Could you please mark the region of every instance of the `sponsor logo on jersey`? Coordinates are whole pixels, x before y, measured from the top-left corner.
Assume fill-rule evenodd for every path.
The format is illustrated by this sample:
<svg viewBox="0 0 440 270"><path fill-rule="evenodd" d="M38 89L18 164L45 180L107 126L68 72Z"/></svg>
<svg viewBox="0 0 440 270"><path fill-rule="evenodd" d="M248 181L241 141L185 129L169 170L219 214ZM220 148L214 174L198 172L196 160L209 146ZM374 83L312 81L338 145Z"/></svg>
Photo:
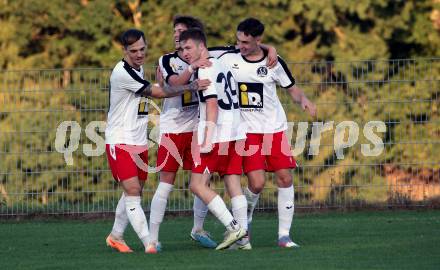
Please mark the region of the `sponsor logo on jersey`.
<svg viewBox="0 0 440 270"><path fill-rule="evenodd" d="M178 73L177 71L183 71L184 69L185 68L181 65L178 65L174 63L170 63L171 69L172 67L173 72Z"/></svg>
<svg viewBox="0 0 440 270"><path fill-rule="evenodd" d="M141 99L138 106L138 118L142 118L143 117L148 116L148 102L146 98L141 98Z"/></svg>
<svg viewBox="0 0 440 270"><path fill-rule="evenodd" d="M267 76L268 72L267 68L265 66L262 66L258 67L257 71L257 75L260 77L264 77Z"/></svg>
<svg viewBox="0 0 440 270"><path fill-rule="evenodd" d="M263 108L263 84L261 83L238 82L238 86L240 95L239 96L240 108L244 108L259 109Z"/></svg>
<svg viewBox="0 0 440 270"><path fill-rule="evenodd" d="M240 69L239 68L238 64L233 64L232 68L236 69Z"/></svg>
<svg viewBox="0 0 440 270"><path fill-rule="evenodd" d="M186 91L181 95L181 102L182 100L181 106L182 104L182 108L184 111L187 107L194 106L198 105L198 99L197 94L196 92Z"/></svg>

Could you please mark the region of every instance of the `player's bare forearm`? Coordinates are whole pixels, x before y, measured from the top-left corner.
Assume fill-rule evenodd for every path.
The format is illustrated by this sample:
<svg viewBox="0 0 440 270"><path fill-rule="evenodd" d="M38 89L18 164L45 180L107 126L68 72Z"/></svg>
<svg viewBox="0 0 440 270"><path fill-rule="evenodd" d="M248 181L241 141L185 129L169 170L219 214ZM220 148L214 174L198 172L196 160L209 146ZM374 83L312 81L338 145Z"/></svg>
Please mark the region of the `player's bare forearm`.
<svg viewBox="0 0 440 270"><path fill-rule="evenodd" d="M305 96L304 92L299 88L295 86L293 86L289 88L288 91L293 101L297 103L301 103L302 98L306 97Z"/></svg>
<svg viewBox="0 0 440 270"><path fill-rule="evenodd" d="M184 85L188 83L192 75L192 73L187 70L189 69L185 69L185 71L178 75L173 75L169 77L168 82L169 85L174 86Z"/></svg>
<svg viewBox="0 0 440 270"><path fill-rule="evenodd" d="M210 147L212 143L213 131L214 133L216 122L217 122L218 112L218 103L216 98L210 98L206 100L206 126L204 132L204 140L202 144L201 143L202 148L206 147Z"/></svg>
<svg viewBox="0 0 440 270"><path fill-rule="evenodd" d="M164 80L163 75L161 71L159 65L156 69L156 80L159 85L162 86L164 85Z"/></svg>
<svg viewBox="0 0 440 270"><path fill-rule="evenodd" d="M201 68L208 67L212 65L212 63L207 59L202 58L193 63L179 75L172 75L168 80L168 84L175 86L187 84L189 80L190 80L193 73L196 69Z"/></svg>
<svg viewBox="0 0 440 270"><path fill-rule="evenodd" d="M205 79L206 80L196 80L188 84L175 86L166 85L162 86L158 84L148 85L140 94L141 96L158 98L171 97L181 95L185 91L197 91L206 89L210 85L210 81Z"/></svg>
<svg viewBox="0 0 440 270"><path fill-rule="evenodd" d="M303 110L307 110L308 112L311 116L315 116L316 114L316 105L311 102L305 95L303 91L299 88L295 86L293 86L288 89L290 95L295 102L299 103L301 107Z"/></svg>

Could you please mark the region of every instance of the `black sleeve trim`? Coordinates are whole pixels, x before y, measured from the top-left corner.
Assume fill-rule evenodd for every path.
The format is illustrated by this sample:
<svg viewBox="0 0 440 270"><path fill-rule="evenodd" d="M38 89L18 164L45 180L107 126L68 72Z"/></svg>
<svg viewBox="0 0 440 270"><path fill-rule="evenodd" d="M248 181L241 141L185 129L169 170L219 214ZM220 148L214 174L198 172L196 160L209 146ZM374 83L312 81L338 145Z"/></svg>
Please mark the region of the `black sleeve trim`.
<svg viewBox="0 0 440 270"><path fill-rule="evenodd" d="M287 86L281 86L282 88L286 88L286 89L291 87L295 85L295 82L293 82Z"/></svg>
<svg viewBox="0 0 440 270"><path fill-rule="evenodd" d="M284 88L289 88L295 85L295 80L292 75L287 65L283 59L279 56L278 55L278 60L281 65L282 66L284 71L287 75L291 82L288 86L280 86Z"/></svg>
<svg viewBox="0 0 440 270"><path fill-rule="evenodd" d="M205 101L208 99L213 98L217 98L217 95L213 94L211 95L204 96Z"/></svg>
<svg viewBox="0 0 440 270"><path fill-rule="evenodd" d="M223 56L227 54L231 54L232 53L236 54L240 52L240 50L238 49L234 49L236 50L227 51L220 55L218 58L219 59Z"/></svg>
<svg viewBox="0 0 440 270"><path fill-rule="evenodd" d="M140 89L136 91L136 93L140 92L140 91L145 89L147 86L151 84L149 81L142 79L139 75L134 72L132 68L127 62L123 60L124 64L123 66L124 68L131 77L133 79L142 84L144 85L140 88Z"/></svg>
<svg viewBox="0 0 440 270"><path fill-rule="evenodd" d="M198 97L199 95L200 102L206 102L207 99L212 98L217 98L217 95L215 94L213 94L205 96L203 94L203 90L199 90L198 93Z"/></svg>
<svg viewBox="0 0 440 270"><path fill-rule="evenodd" d="M149 84L148 82L148 84L144 84L140 89L135 92L136 95L138 95L142 93Z"/></svg>
<svg viewBox="0 0 440 270"><path fill-rule="evenodd" d="M199 69L197 69L193 74L193 79L196 80L197 80L199 76L198 77L198 73Z"/></svg>
<svg viewBox="0 0 440 270"><path fill-rule="evenodd" d="M217 98L217 95L215 94L213 94L205 96L204 97L203 90L199 90L198 93L199 98L200 102L206 102L207 99L212 98ZM198 72L199 70L197 69L194 74L194 80L198 79Z"/></svg>
<svg viewBox="0 0 440 270"><path fill-rule="evenodd" d="M169 78L173 75L179 75L175 72L174 72L172 68L171 69L170 60L172 56L173 58L174 54L167 54L162 56L162 65L166 72L167 72L167 76L166 76L165 80L168 84Z"/></svg>

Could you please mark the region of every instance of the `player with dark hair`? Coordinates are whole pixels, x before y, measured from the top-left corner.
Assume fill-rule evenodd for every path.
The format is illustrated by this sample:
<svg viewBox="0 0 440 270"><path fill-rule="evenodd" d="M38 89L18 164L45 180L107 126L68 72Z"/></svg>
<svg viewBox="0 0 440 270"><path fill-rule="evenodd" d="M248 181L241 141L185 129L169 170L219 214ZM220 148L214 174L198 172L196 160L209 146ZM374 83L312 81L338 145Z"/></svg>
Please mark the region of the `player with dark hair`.
<svg viewBox="0 0 440 270"><path fill-rule="evenodd" d="M276 85L282 86L288 92L294 102L299 103L303 110L307 110L313 117L316 113L316 107L304 94L302 90L295 86L295 81L286 63L282 58L278 56L278 64L272 69L266 68L267 51L260 47L265 26L258 20L254 18L248 18L239 23L236 35L239 52L226 53L222 57L227 64L238 84L238 94L242 118L247 124L247 137L245 145L245 150L248 154L243 157L243 169L248 178L248 186L245 190L246 197L248 202L248 222L251 223L253 212L258 201L259 195L265 184L265 171L274 172L278 188L278 215L279 219L278 238L278 245L282 247L293 247L297 246L291 239L289 234L294 212L294 193L292 177L290 170L296 167L296 162L291 153L290 143L285 134L287 127L287 118L276 91ZM238 242L236 247L240 248L249 242L248 237Z"/></svg>
<svg viewBox="0 0 440 270"><path fill-rule="evenodd" d="M107 125L105 132L106 151L110 169L115 180L119 182L123 189L123 193L117 205L114 225L112 231L106 240L107 245L121 252L132 252L123 239L123 234L129 222L144 245L147 253L150 240L146 217L141 205L142 188L147 178L147 169L143 165L148 164L147 135L148 113L147 97L169 97L182 94L184 90L195 91L205 89L209 85L209 81L195 81L190 84L182 86L161 86L157 84L152 84L143 78L144 74L143 65L145 60L146 44L144 33L136 29L130 29L122 35L121 42L123 46L124 58L116 64L111 74L110 80L109 99L110 104Z"/></svg>
<svg viewBox="0 0 440 270"><path fill-rule="evenodd" d="M177 172L180 166L185 170L190 170L192 165L191 144L193 132L198 122L198 99L196 93L186 92L180 96L165 99L160 117L160 143L158 151L157 167L160 171L159 184L153 197L151 205L150 220L151 239L158 242L160 225L163 220L169 194L173 190ZM197 28L203 32L204 26L200 20L191 16L176 16L173 21L173 39L176 50L172 53L166 54L159 58L159 66L157 72L157 77L164 77L164 85L179 85L186 84L197 69L211 66L210 60L203 58L189 64L183 57L179 39L182 32L188 29ZM209 208L195 195L193 204L194 224L190 234L191 238L207 248L215 248L217 244L203 228L204 221ZM236 50L236 46L226 46L208 48L209 54L215 58L228 51ZM267 47L273 57L268 57L268 66L275 65L277 61L277 55L275 49L271 47Z"/></svg>

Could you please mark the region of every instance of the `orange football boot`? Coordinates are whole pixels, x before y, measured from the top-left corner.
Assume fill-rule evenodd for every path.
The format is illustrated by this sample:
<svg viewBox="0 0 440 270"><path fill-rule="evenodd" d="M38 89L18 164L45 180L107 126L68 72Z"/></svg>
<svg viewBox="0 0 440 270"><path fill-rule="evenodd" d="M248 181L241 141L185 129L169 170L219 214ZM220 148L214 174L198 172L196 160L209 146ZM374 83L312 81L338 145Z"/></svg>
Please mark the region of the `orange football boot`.
<svg viewBox="0 0 440 270"><path fill-rule="evenodd" d="M133 252L123 239L116 239L110 234L106 239L106 244L119 252L124 253L129 253Z"/></svg>

